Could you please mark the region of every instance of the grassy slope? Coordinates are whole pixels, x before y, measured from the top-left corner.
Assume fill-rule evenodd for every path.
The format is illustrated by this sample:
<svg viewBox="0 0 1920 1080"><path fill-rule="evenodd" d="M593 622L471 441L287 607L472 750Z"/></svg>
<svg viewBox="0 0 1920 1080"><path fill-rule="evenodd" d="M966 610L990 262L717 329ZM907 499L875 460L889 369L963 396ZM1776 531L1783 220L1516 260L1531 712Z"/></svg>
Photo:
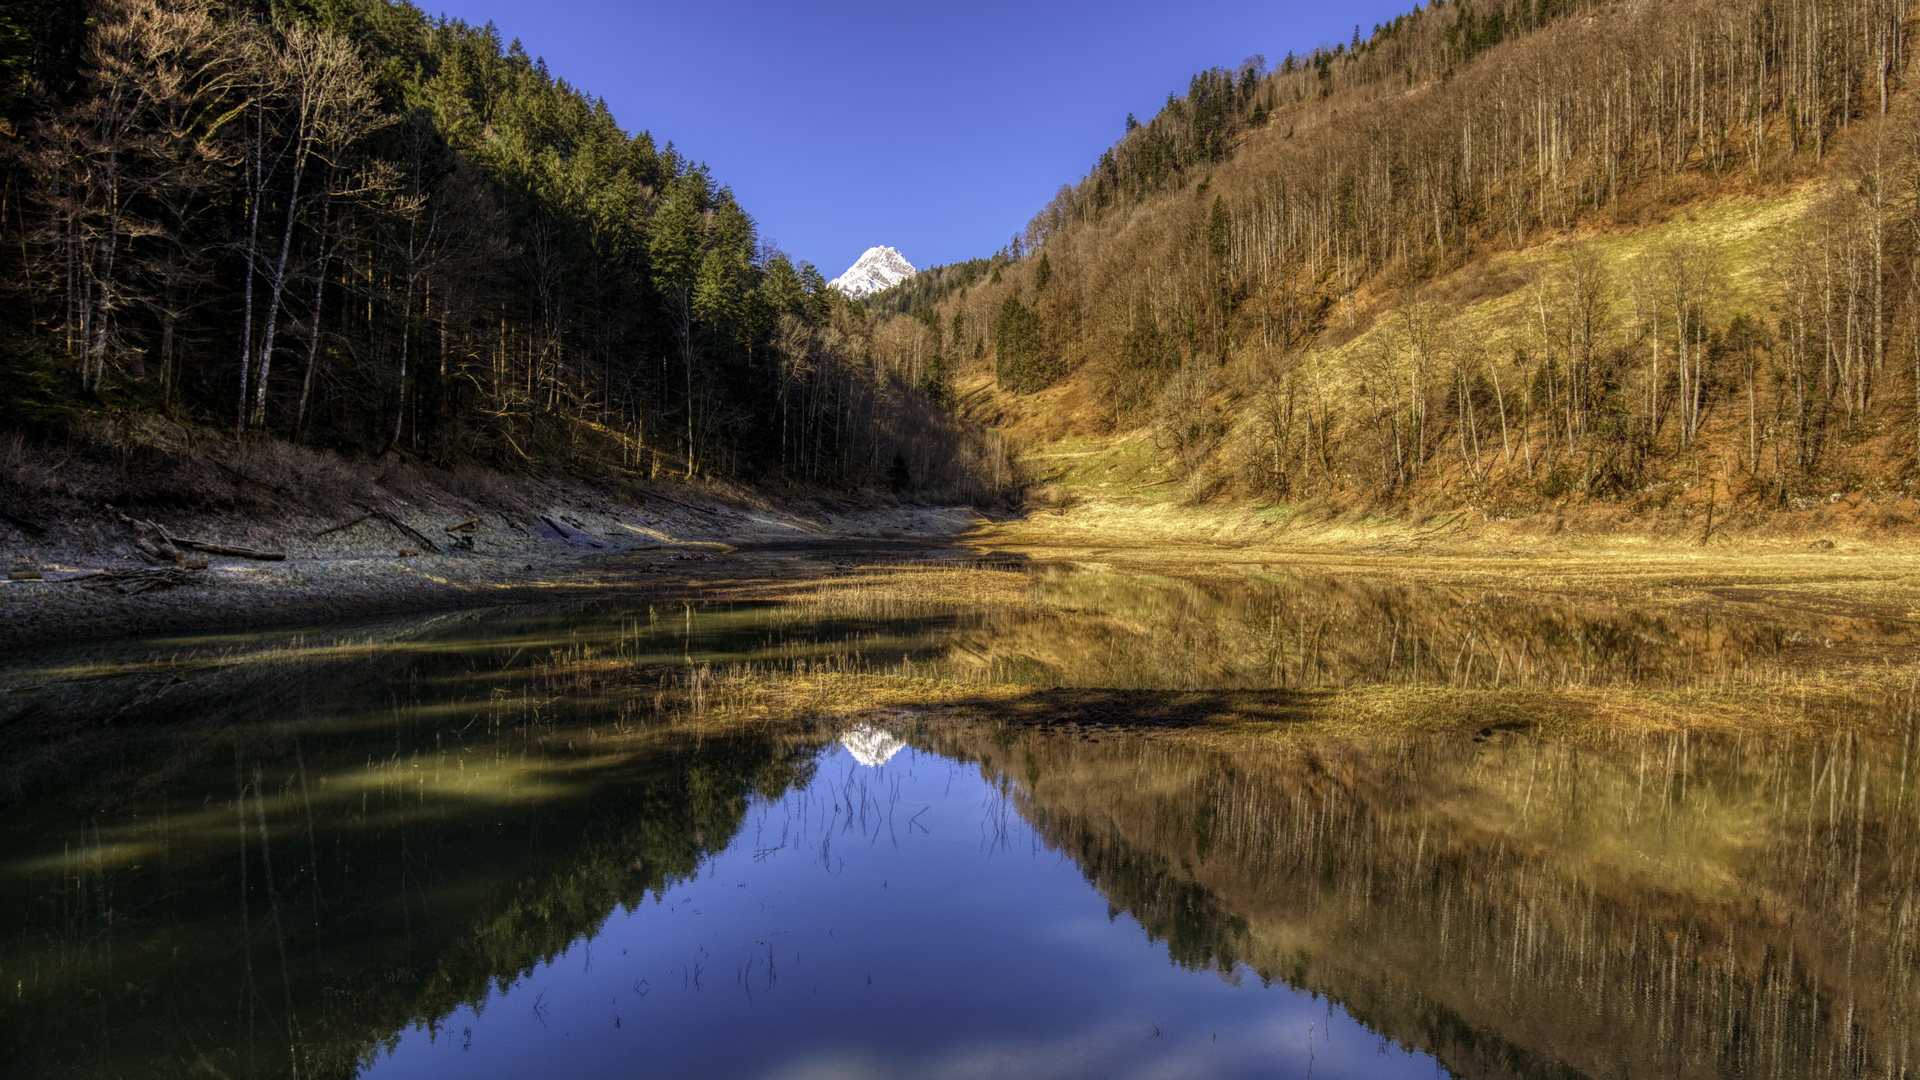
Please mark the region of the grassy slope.
<svg viewBox="0 0 1920 1080"><path fill-rule="evenodd" d="M1541 497L1526 474L1524 450L1516 424L1506 458L1495 428L1480 443L1492 482L1472 491L1458 457L1442 451L1437 479L1412 500L1383 505L1366 498L1327 497L1277 504L1244 493L1243 475L1253 434L1251 379L1246 357L1230 361L1209 404L1224 429L1201 468L1183 476L1158 444L1152 424L1117 429L1084 370L1036 394L1014 395L996 389L990 363L976 360L957 380L963 412L1008 432L1039 506L1100 519L1098 526L1145 541L1158 534L1231 539L1246 529L1286 523L1299 539L1417 538L1440 526L1459 539L1483 532L1495 541L1564 533L1628 535L1673 543L1708 544L1768 537L1894 539L1917 521L1912 491L1894 480L1913 434L1899 425L1829 450L1828 474L1852 477L1789 509L1729 505L1727 492L1741 483L1748 420L1740 402L1722 398L1709 413L1699 451L1655 462L1652 482L1631 501ZM1410 293L1371 294L1357 304L1350 320L1337 311L1305 366L1329 397L1358 397L1366 359L1393 333L1393 315L1411 299L1440 306L1447 333L1499 361L1529 342L1533 282L1578 244L1598 250L1615 285L1614 311L1631 314L1631 281L1639 262L1674 244L1696 244L1719 255L1726 275L1712 314L1716 326L1742 313L1773 322L1772 250L1813 215L1830 180L1813 180L1769 192L1724 194L1687 204L1650 223L1583 231L1516 251L1490 253ZM1502 364L1508 391L1518 398L1521 375ZM1767 423L1770 398L1762 385L1759 423ZM1770 454L1762 448L1761 474L1770 469ZM1706 519L1710 501L1716 516L1710 533Z"/></svg>

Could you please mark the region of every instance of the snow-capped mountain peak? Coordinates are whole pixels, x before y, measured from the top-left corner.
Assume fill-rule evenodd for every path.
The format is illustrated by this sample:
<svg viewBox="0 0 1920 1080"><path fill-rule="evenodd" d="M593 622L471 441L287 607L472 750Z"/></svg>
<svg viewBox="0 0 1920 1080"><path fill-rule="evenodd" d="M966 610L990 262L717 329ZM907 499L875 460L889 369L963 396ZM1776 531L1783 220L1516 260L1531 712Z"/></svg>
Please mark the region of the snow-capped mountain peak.
<svg viewBox="0 0 1920 1080"><path fill-rule="evenodd" d="M888 732L865 724L860 724L839 736L839 741L860 764L875 768L879 768L907 745L902 740Z"/></svg>
<svg viewBox="0 0 1920 1080"><path fill-rule="evenodd" d="M857 299L893 286L912 277L917 271L896 249L886 246L877 246L869 249L844 273L828 284L852 297Z"/></svg>

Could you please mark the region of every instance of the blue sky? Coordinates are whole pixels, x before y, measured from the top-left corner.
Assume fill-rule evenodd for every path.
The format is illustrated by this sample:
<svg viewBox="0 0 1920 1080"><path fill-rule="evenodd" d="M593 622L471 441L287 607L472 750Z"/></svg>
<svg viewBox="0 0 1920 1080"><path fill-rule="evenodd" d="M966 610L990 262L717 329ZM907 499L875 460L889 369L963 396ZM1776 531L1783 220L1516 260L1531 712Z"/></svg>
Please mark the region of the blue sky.
<svg viewBox="0 0 1920 1080"><path fill-rule="evenodd" d="M646 130L710 166L760 224L761 235L834 277L871 245L891 244L919 267L991 254L1121 134L1129 111L1146 120L1195 72L1260 53L1276 64L1286 53L1349 40L1356 22L1366 28L1413 8L1413 0L1310 3L1299 0L1069 3L1005 0L958 3L871 2L774 3L761 0L620 3L613 0L416 0L425 8L478 24L489 20L581 90L604 98L629 131Z"/></svg>

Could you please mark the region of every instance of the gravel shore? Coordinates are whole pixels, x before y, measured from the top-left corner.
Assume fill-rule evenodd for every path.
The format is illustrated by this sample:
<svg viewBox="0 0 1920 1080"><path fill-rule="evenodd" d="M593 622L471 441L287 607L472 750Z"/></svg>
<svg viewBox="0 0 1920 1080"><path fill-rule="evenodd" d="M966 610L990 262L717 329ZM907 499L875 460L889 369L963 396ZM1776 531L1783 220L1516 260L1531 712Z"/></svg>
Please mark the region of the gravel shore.
<svg viewBox="0 0 1920 1080"><path fill-rule="evenodd" d="M896 543L954 537L978 520L971 508L898 505L784 506L689 488L648 495L612 494L584 485L544 484L505 507L389 499L368 504L379 513L325 535L321 533L359 515L291 516L270 522L241 516L147 517L170 536L286 554L280 562L187 551L209 565L180 575L191 582L128 596L100 574L145 567L134 528L111 512L50 524L40 536L0 524L0 572L41 579L0 581L0 649L161 633L243 628L527 600L566 599L637 590L697 596L695 577L717 559L739 564L740 572L769 573L772 553L842 542Z"/></svg>

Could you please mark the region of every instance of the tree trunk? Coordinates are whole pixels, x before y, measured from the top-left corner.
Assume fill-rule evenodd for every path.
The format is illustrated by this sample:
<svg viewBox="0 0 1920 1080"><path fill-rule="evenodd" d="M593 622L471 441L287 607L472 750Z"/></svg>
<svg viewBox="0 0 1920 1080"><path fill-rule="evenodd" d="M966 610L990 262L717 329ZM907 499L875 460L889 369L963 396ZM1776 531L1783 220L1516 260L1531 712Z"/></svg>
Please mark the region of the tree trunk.
<svg viewBox="0 0 1920 1080"><path fill-rule="evenodd" d="M411 298L415 285L415 275L409 273L404 290L400 332L398 383L396 395L395 418L391 433L382 453L390 452L397 447L402 433L405 416L408 367L408 347L410 338Z"/></svg>
<svg viewBox="0 0 1920 1080"><path fill-rule="evenodd" d="M323 311L325 272L327 260L323 252L320 263L316 270L314 294L309 331L308 350L301 391L298 401L292 436L297 440L303 431L307 419L313 383L322 336L321 326Z"/></svg>

